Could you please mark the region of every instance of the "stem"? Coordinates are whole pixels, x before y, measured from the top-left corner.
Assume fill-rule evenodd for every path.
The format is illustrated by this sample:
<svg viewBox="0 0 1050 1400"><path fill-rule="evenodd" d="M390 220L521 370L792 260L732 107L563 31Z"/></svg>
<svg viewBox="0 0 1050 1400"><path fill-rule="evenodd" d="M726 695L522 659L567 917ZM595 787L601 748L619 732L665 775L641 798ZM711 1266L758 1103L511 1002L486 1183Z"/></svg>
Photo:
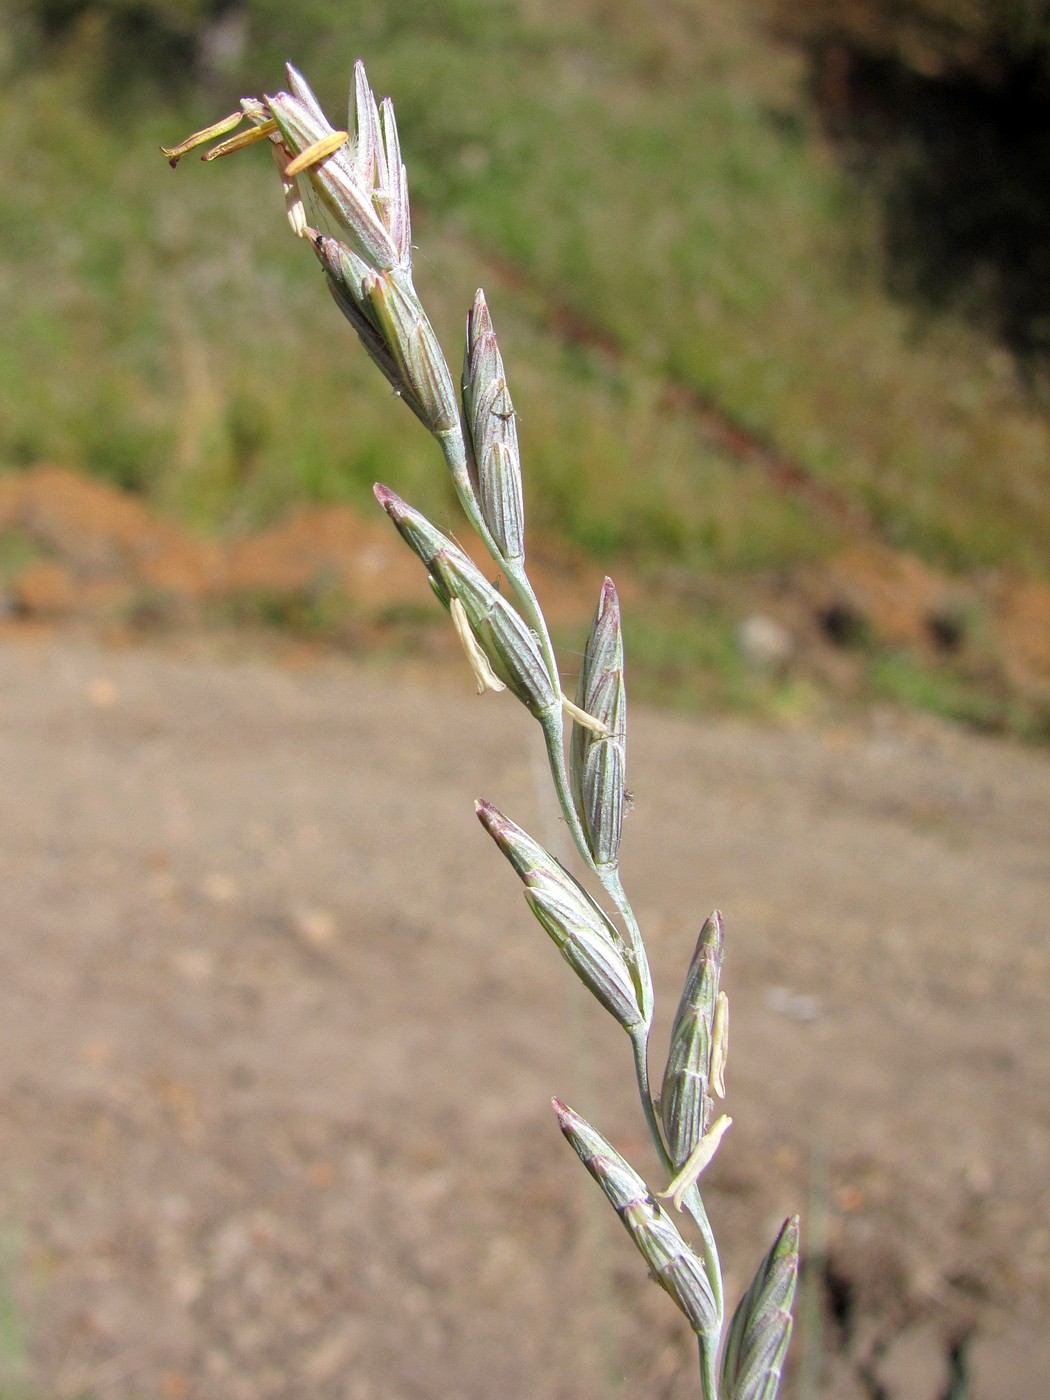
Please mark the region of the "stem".
<svg viewBox="0 0 1050 1400"><path fill-rule="evenodd" d="M560 697L562 690L557 659L541 607L522 563L506 560L482 517L468 472L463 423L437 437L459 499L470 523L495 561L501 565L520 605L524 618L536 638L555 693ZM564 746L564 723L559 703L557 714L541 720L551 771L560 806L577 848L588 869L597 874L597 867L587 845L586 836L575 808L568 777Z"/></svg>
<svg viewBox="0 0 1050 1400"><path fill-rule="evenodd" d="M650 971L642 934L632 907L623 888L618 866L595 867L601 883L614 902L624 922L628 936L630 954L639 976L640 1001L647 1026L651 1023L654 998Z"/></svg>
<svg viewBox="0 0 1050 1400"><path fill-rule="evenodd" d="M455 427L435 435L444 457L458 498L473 528L479 533L488 549L498 558L499 553L478 508L473 486L469 476L463 426L461 422Z"/></svg>
<svg viewBox="0 0 1050 1400"><path fill-rule="evenodd" d="M557 800L576 847L587 868L598 877L622 917L628 940L628 951L639 978L640 1004L645 1018L644 1027L631 1037L639 1095L649 1132L665 1169L673 1174L674 1166L666 1149L649 1078L648 1041L654 1001L651 976L641 931L616 866L599 867L592 856L572 794L565 751L563 714L560 704L539 716ZM506 560L482 517L468 471L463 425L437 436L464 513L494 560L502 566L527 623L534 633L556 694L562 694L558 663L544 615L522 562ZM698 1190L694 1184L683 1203L701 1232L705 1267L721 1320L724 1310L724 1291L716 1242ZM720 1333L698 1337L701 1380L704 1400L718 1400L717 1358Z"/></svg>
<svg viewBox="0 0 1050 1400"><path fill-rule="evenodd" d="M528 624L535 634L556 694L562 694L557 661L545 619L534 591L522 564L505 558L482 517L468 472L463 423L437 437L458 497L470 523L495 561L501 565L513 589Z"/></svg>
<svg viewBox="0 0 1050 1400"><path fill-rule="evenodd" d="M650 1086L648 1064L648 1027L631 1036L639 1092L647 1124L653 1141L666 1171L673 1172L673 1164L665 1146L655 1105Z"/></svg>
<svg viewBox="0 0 1050 1400"><path fill-rule="evenodd" d="M550 769L559 805L579 853L590 871L597 872L597 867L587 845L586 836L573 801L565 760L564 745L564 728L561 708L559 703L539 717L544 736Z"/></svg>
<svg viewBox="0 0 1050 1400"><path fill-rule="evenodd" d="M709 1279L720 1319L724 1316L724 1290L719 1257L713 1232L697 1186L695 1182L684 1197L684 1206L698 1227L702 1238L705 1269Z"/></svg>
<svg viewBox="0 0 1050 1400"><path fill-rule="evenodd" d="M697 1335L702 1391L704 1400L718 1400L719 1390L717 1368L717 1360L719 1335Z"/></svg>
<svg viewBox="0 0 1050 1400"><path fill-rule="evenodd" d="M501 561L530 627L535 634L556 692L561 696L561 682L557 660L544 616L535 593L522 565L515 562Z"/></svg>

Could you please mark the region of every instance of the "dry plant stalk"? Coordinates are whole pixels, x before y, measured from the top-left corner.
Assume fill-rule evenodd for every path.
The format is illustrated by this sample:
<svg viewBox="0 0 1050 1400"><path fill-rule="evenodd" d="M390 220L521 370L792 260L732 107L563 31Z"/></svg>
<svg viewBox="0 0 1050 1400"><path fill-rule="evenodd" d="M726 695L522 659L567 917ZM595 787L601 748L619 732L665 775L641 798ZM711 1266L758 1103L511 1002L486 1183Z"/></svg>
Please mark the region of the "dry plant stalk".
<svg viewBox="0 0 1050 1400"><path fill-rule="evenodd" d="M467 316L465 357L459 391L413 283L409 193L391 101L376 102L361 62L356 63L348 133L332 129L304 78L288 65L288 91L242 101L240 111L164 152L173 166L189 151L225 136L202 157L207 161L260 141L269 143L282 182L290 227L313 248L336 303L389 383L436 439L467 517L510 585L511 600L498 591L455 542L386 486L375 486L376 498L425 567L430 586L452 617L480 691L508 689L541 725L557 800L583 865L605 894L606 910L564 866L514 822L484 800L477 803L477 816L523 882L526 901L579 979L628 1034L642 1110L669 1184L655 1192L594 1127L557 1098L553 1101L560 1128L617 1213L655 1280L671 1297L697 1335L703 1400L774 1400L789 1339L798 1264L798 1219L786 1220L726 1328L723 1283L715 1239L700 1193L699 1178L732 1120L714 1110L724 1091L729 1006L719 984L723 953L723 921L716 911L704 924L687 972L658 1092L648 1074L653 995L646 948L619 873L619 848L626 797L626 697L619 602L611 579L603 583L573 701L562 692L559 667L543 613L527 573L522 478L513 404L489 310L480 289ZM320 205L339 236L312 228L306 210ZM689 1244L675 1217L690 1217L698 1244Z"/></svg>

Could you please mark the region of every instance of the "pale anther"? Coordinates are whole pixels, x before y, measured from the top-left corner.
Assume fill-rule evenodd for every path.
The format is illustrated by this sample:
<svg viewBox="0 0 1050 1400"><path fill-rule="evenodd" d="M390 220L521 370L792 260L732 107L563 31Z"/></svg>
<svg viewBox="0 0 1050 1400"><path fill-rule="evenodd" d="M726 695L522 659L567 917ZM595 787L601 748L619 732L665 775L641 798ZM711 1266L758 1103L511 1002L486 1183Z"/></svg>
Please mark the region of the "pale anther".
<svg viewBox="0 0 1050 1400"><path fill-rule="evenodd" d="M661 1199L670 1199L676 1210L682 1211L685 1196L711 1161L725 1132L732 1123L731 1117L722 1114L710 1127L694 1148L666 1189L654 1194Z"/></svg>
<svg viewBox="0 0 1050 1400"><path fill-rule="evenodd" d="M466 654L477 684L477 692L479 696L488 691L499 692L505 690L506 686L495 674L486 656L479 646L462 603L458 598L452 598L450 604L451 617L457 634Z"/></svg>
<svg viewBox="0 0 1050 1400"><path fill-rule="evenodd" d="M291 159L283 147L276 143L271 146L277 167L282 179L285 202L286 214L293 232L298 237L307 237L310 231L305 210L297 182L288 178L286 172Z"/></svg>
<svg viewBox="0 0 1050 1400"><path fill-rule="evenodd" d="M719 991L716 1001L711 1032L711 1055L709 1081L712 1092L720 1098L724 1098L726 1093L724 1076L728 1049L728 1025L729 1009L728 998L725 992Z"/></svg>
<svg viewBox="0 0 1050 1400"><path fill-rule="evenodd" d="M609 737L611 732L607 725L576 705L563 693L561 697L562 708L577 722L601 737Z"/></svg>

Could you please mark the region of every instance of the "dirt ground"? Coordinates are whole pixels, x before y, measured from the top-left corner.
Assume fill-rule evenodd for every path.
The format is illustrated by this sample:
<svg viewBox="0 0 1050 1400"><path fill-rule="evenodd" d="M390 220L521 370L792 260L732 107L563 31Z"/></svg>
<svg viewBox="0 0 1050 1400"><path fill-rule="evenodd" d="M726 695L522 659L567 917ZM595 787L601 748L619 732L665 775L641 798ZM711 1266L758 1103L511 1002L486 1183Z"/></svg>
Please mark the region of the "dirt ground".
<svg viewBox="0 0 1050 1400"><path fill-rule="evenodd" d="M670 1301L647 1281L639 1256L556 1130L548 1100L558 1092L651 1172L624 1039L579 988L522 903L516 882L476 823L470 799L484 794L551 843L563 839L543 792L533 724L511 701L383 665L231 649L216 638L124 649L26 630L0 638L0 862L4 916L0 960L0 1392L3 1396L271 1400L287 1397L693 1397L696 1360ZM633 713L630 775L637 802L625 833L625 875L646 932L662 1004L656 1058L700 920L716 903L726 911L732 1027L728 1108L735 1120L705 1188L735 1298L785 1213L803 1212L809 1261L788 1395L941 1400L954 1349L977 1400L1044 1398L1050 1369L1050 761L1042 754L884 713L829 732Z"/></svg>
<svg viewBox="0 0 1050 1400"><path fill-rule="evenodd" d="M45 463L14 472L0 472L0 620L15 618L38 623L90 622L112 632L198 627L216 619L267 622L356 651L388 646L395 634L420 631L422 599L419 566L375 508L362 515L345 504L303 505L266 529L207 538L166 517L142 497L64 467ZM731 582L733 613L777 622L795 674L809 677L820 689L856 698L864 666L859 638L928 666L954 666L957 678L980 679L986 693L1050 717L1050 583L1000 570L967 577L941 573L913 555L862 534L832 557ZM597 569L559 540L532 541L530 573L550 622L585 632L593 613ZM642 616L661 616L669 598L680 596L701 607L714 580L669 574L647 579L616 566L619 595ZM480 550L475 557L487 572L491 564Z"/></svg>

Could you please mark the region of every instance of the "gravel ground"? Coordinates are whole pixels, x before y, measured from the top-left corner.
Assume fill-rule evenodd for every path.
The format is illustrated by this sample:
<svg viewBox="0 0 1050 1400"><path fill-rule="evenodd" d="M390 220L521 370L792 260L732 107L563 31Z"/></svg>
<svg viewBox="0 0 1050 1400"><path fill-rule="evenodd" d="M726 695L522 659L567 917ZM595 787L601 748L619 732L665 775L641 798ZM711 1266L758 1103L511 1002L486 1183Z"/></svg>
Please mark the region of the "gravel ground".
<svg viewBox="0 0 1050 1400"><path fill-rule="evenodd" d="M0 860L4 913L0 968L0 1395L281 1400L285 1398L695 1396L694 1357L676 1315L555 1129L548 1097L565 1096L655 1177L634 1101L626 1041L571 980L473 816L470 799L483 794L556 846L563 836L543 797L535 733L515 703L376 665L216 652L215 642L109 651L83 639L0 639ZM1040 1400L1050 1365L1050 763L1045 755L883 713L830 732L637 714L632 715L631 780L637 803L625 833L625 877L647 934L663 1012L654 1046L661 1046L696 930L714 904L726 911L733 1026L727 1107L735 1119L705 1189L735 1295L785 1213L803 1211L810 1261L789 1394L942 1400L953 1347L971 1376L971 1400Z"/></svg>

